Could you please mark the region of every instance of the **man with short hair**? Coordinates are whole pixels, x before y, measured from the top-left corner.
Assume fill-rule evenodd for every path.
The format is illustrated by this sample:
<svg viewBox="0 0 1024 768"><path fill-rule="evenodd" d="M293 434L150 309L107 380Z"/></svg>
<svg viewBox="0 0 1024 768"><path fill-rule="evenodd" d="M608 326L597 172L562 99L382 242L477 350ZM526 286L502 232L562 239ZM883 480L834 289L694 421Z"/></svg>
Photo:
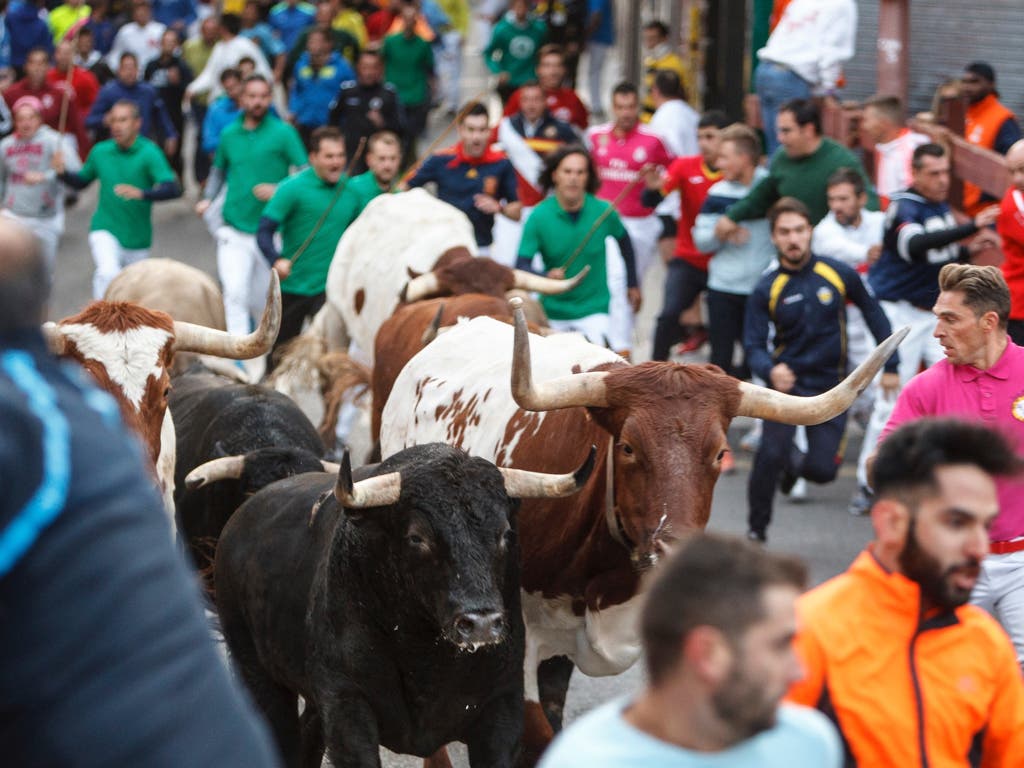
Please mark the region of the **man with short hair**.
<svg viewBox="0 0 1024 768"><path fill-rule="evenodd" d="M351 174L358 174L366 171L367 161L365 156L355 157L360 143L379 131L389 131L401 139L404 134L405 122L395 89L390 83L385 83L383 62L380 53L372 48L360 52L356 64L356 74L354 79L343 82L330 108L328 123L340 127L345 139Z"/></svg>
<svg viewBox="0 0 1024 768"><path fill-rule="evenodd" d="M716 237L722 241L736 237L743 238L740 222L764 217L771 206L782 197L793 197L801 201L810 211L813 226L828 214L827 197L827 179L839 168L852 168L862 175L868 194L868 209L878 210L878 199L858 159L850 150L822 134L821 110L809 100L795 100L784 103L779 109L775 124L780 150L771 156L768 177L758 184L747 197L732 206L716 225Z"/></svg>
<svg viewBox="0 0 1024 768"><path fill-rule="evenodd" d="M907 382L880 437L883 448L888 435L902 424L924 416L947 416L981 422L999 431L1019 458L1024 455L1024 405L1019 386L1024 372L1024 349L1011 342L1006 333L1011 294L997 267L946 264L939 273L938 284L941 291L932 311L937 318L935 335L944 350L944 358ZM970 600L994 615L1013 640L1019 663L1024 667L1024 479L998 479L999 514L988 531L991 544L977 583ZM875 459L876 479L879 464Z"/></svg>
<svg viewBox="0 0 1024 768"><path fill-rule="evenodd" d="M241 23L238 15L224 14L220 19L219 33L221 38L214 47L204 68L186 88L185 96L186 102L196 94L207 93L211 101L220 95L220 78L223 71L229 68L237 68L244 57L252 59L255 67L255 72L271 83L273 75L265 57L254 42L240 35Z"/></svg>
<svg viewBox="0 0 1024 768"><path fill-rule="evenodd" d="M838 768L842 763L841 748L835 732L824 717L810 709L779 703L788 687L803 675L791 642L797 629L794 605L806 582L806 567L795 558L775 554L723 535L701 533L689 538L671 558L661 566L646 598L640 622L649 682L637 696L609 703L579 719L558 737L541 760L541 768L624 768L628 766L728 766L732 768Z"/></svg>
<svg viewBox="0 0 1024 768"><path fill-rule="evenodd" d="M362 212L369 203L378 196L395 192L395 181L400 167L401 151L401 144L397 136L389 131L381 131L374 134L367 140L365 154L368 170L361 174L349 177L338 206L337 216L344 228L348 227Z"/></svg>
<svg viewBox="0 0 1024 768"><path fill-rule="evenodd" d="M48 52L40 47L30 50L25 61L25 77L11 85L2 94L9 108L24 96L32 96L38 99L41 105L43 122L52 129L59 131L63 128L66 134L74 139L79 157L84 158L89 150L90 144L85 128L84 119L73 93L65 88L63 83L52 84L47 81L47 75L50 65ZM64 122L61 126L62 104L66 98L68 102Z"/></svg>
<svg viewBox="0 0 1024 768"><path fill-rule="evenodd" d="M523 207L519 222L503 217L495 220L494 246L491 255L497 262L510 266L514 264L523 226L533 208L545 195L539 187L539 178L543 169L544 157L558 146L576 142L577 137L571 126L553 117L547 108L543 90L538 82L531 81L522 85L516 92L520 108L517 113L502 118L497 129L497 139L516 172L518 198Z"/></svg>
<svg viewBox="0 0 1024 768"><path fill-rule="evenodd" d="M910 187L912 183L912 162L913 152L917 147L930 141L927 136L913 131L905 124L902 101L896 96L876 96L865 102L859 130L874 146L875 156L875 184L878 194L887 198Z"/></svg>
<svg viewBox="0 0 1024 768"><path fill-rule="evenodd" d="M727 116L721 110L710 110L700 117L697 130L699 154L674 158L663 174L651 166L645 172L645 189L640 200L649 205L658 205L663 197L675 191L679 193L679 215L674 252L668 260L662 309L657 319L652 349L652 360L667 361L673 344L682 339L685 344L693 340L696 350L707 338L707 331L701 326L699 306L694 313L695 322L684 327L680 325L680 315L694 307L702 291L706 288L709 253L698 249L692 237L693 227L711 186L722 178L717 166L720 149L721 132L729 123Z"/></svg>
<svg viewBox="0 0 1024 768"><path fill-rule="evenodd" d="M997 231L1002 240L1003 261L1000 266L1011 293L1011 307L1007 330L1015 344L1024 345L1024 139L1015 143L1006 154L1005 162L1011 177L1011 183L1001 203L999 217L996 223Z"/></svg>
<svg viewBox="0 0 1024 768"><path fill-rule="evenodd" d="M992 66L984 62L974 62L967 65L961 78L961 93L967 98L968 104L965 120L965 137L969 143L1004 155L1012 145L1024 137L1013 112L999 100L996 88L996 74ZM990 196L982 194L981 189L975 185L965 182L963 186L963 205L966 213L973 216L994 200Z"/></svg>
<svg viewBox="0 0 1024 768"><path fill-rule="evenodd" d="M834 101L839 89L843 63L854 56L857 24L857 6L855 0L792 0L786 6L765 47L756 52L759 62L755 76L755 90L758 95L768 157L772 157L783 137L777 134L777 116L784 104L796 99L806 100L814 96L824 96Z"/></svg>
<svg viewBox="0 0 1024 768"><path fill-rule="evenodd" d="M129 101L136 104L141 120L141 134L156 142L162 134L165 153L171 158L175 155L179 142L179 135L162 100L154 87L148 83L139 79L139 66L134 53L126 52L121 55L116 79L103 86L86 119L86 126L98 136L104 132L106 115L113 105L122 101Z"/></svg>
<svg viewBox="0 0 1024 768"><path fill-rule="evenodd" d="M642 32L644 80L641 118L645 123L651 120L658 106L655 102L653 92L656 76L662 72L670 72L676 75L682 93L692 93L694 89L687 70L680 55L674 50L669 39L669 26L662 21L655 19L643 25ZM693 154L691 151L684 154Z"/></svg>
<svg viewBox="0 0 1024 768"><path fill-rule="evenodd" d="M660 137L639 121L639 93L633 83L621 82L612 90L613 123L590 127L587 140L601 183L596 196L613 203L630 235L635 255L638 282L642 285L644 276L656 255L658 239L662 231L662 223L654 211L656 204L645 204L643 198L644 178L640 172L651 166L663 171L674 157ZM613 349L627 354L631 350L635 310L624 301L623 278L618 259L610 262L609 280L613 281L611 316Z"/></svg>
<svg viewBox="0 0 1024 768"><path fill-rule="evenodd" d="M270 274L257 245L256 235L265 205L275 193L277 184L287 177L291 169L305 165L307 158L301 139L294 128L270 113L272 94L270 84L262 77L253 74L244 84L241 100L244 115L224 130L202 198L196 205L196 213L203 216L226 183L222 225L216 231L218 272L222 286L227 332L244 335L250 332L252 324L260 316Z"/></svg>
<svg viewBox="0 0 1024 768"><path fill-rule="evenodd" d="M343 137L336 127L320 127L311 132L309 147L309 166L279 183L261 215L256 239L263 256L281 279L282 309L281 327L270 356L268 371L273 368L276 349L300 333L305 319L314 315L324 304L327 273L337 244L347 225L339 215L339 203L346 181L343 177L346 161ZM279 251L274 241L274 234L281 232L282 247Z"/></svg>
<svg viewBox="0 0 1024 768"><path fill-rule="evenodd" d="M493 240L494 217L499 214L518 222L521 214L521 204L518 199L516 176L513 166L503 154L490 148L490 128L487 108L482 103L475 102L464 107L457 127L459 142L452 148L428 157L406 184L407 188L419 187L433 181L436 185L438 198L465 212L473 226L479 254L488 256Z"/></svg>
<svg viewBox="0 0 1024 768"><path fill-rule="evenodd" d="M131 7L131 21L125 24L118 30L106 60L112 71L117 71L124 53L132 53L139 69L144 69L151 59L156 58L160 50L160 42L166 27L152 18L152 7L149 0L133 0Z"/></svg>
<svg viewBox="0 0 1024 768"><path fill-rule="evenodd" d="M846 305L849 300L859 307L877 344L891 335L890 322L857 273L844 263L812 254L812 221L806 206L794 198L783 198L768 211L770 233L778 255L778 266L763 274L748 301L744 329L744 345L750 370L779 392L802 396L820 395L838 384L849 373L846 351ZM796 426L764 420L762 440L753 464L748 485L748 537L764 543L771 518L776 485L787 494L800 477L819 484L833 482L842 460L842 443L847 416L845 412L825 423L806 427L807 451L799 451L792 445ZM894 353L885 364L880 386L886 393L899 388L898 367L901 358Z"/></svg>
<svg viewBox="0 0 1024 768"><path fill-rule="evenodd" d="M304 141L308 141L315 129L327 123L331 105L342 83L354 79L355 73L341 54L332 50L328 34L323 30L313 29L307 37L307 51L296 63L289 95L288 105L293 121Z"/></svg>
<svg viewBox="0 0 1024 768"><path fill-rule="evenodd" d="M55 155L53 164L63 183L82 190L95 180L100 182L99 200L90 225L89 244L96 267L92 281L93 299L102 299L110 282L124 267L148 257L152 239L151 209L154 201L174 199L181 196L182 189L162 152L153 142L140 134L142 123L136 103L129 101L119 101L111 108L105 119L111 138L98 143L93 147L80 171L74 173L67 171L62 152Z"/></svg>
<svg viewBox="0 0 1024 768"><path fill-rule="evenodd" d="M565 53L558 45L547 44L540 49L536 69L536 79L544 93L548 110L557 119L570 124L580 131L584 131L588 125L588 110L579 98L574 89L563 85L566 78ZM509 117L520 110L518 90L510 96L505 105L504 114Z"/></svg>
<svg viewBox="0 0 1024 768"><path fill-rule="evenodd" d="M0 707L4 713L0 747L5 763L25 768L72 764L81 768L136 765L180 765L185 754L189 763L237 768L270 768L279 765L269 732L215 650L192 573L170 540L167 519L135 435L127 431L115 401L95 386L78 366L53 357L41 332L52 283L34 238L16 222L0 219L0 488L0 600L6 619L0 622Z"/></svg>
<svg viewBox="0 0 1024 768"><path fill-rule="evenodd" d="M835 721L843 735L850 764L866 766L975 765L996 767L1018 765L1024 752L1024 688L1010 642L993 619L974 606L965 605L989 562L989 526L1005 515L1000 510L997 482L1020 472L1021 462L1010 443L996 430L963 422L923 419L894 430L879 449L874 478L877 497L871 512L875 538L844 573L805 594L798 602L799 629L795 644L806 674L788 692L790 701L818 707Z"/></svg>
<svg viewBox="0 0 1024 768"><path fill-rule="evenodd" d="M74 94L76 103L82 114L88 114L100 90L100 84L96 76L90 70L74 65L74 49L71 41L63 40L56 45L54 56L54 65L47 73L47 81L53 85L61 85L69 83Z"/></svg>
<svg viewBox="0 0 1024 768"><path fill-rule="evenodd" d="M544 42L547 30L544 22L532 15L529 0L512 0L509 4L509 10L497 23L483 52L484 61L491 72L498 77L497 91L503 103L507 102L512 93L525 82L534 78L540 48Z"/></svg>
<svg viewBox="0 0 1024 768"><path fill-rule="evenodd" d="M950 183L950 160L944 148L930 142L915 149L912 162L914 183L911 188L892 197L886 216L881 255L868 271L868 282L894 327L910 326L910 332L901 344L899 376L903 386L924 366L929 367L943 358L942 348L934 337L936 319L932 311L939 294L937 278L944 264L967 260L970 255L986 248L997 235L985 230L967 246L959 242L995 222L999 214L998 206L989 206L965 224L957 224L947 200ZM870 448L876 445L892 411L894 399L879 391L876 396L871 418L865 432L864 443ZM867 479L862 471L861 483ZM870 489L862 484L862 492Z"/></svg>

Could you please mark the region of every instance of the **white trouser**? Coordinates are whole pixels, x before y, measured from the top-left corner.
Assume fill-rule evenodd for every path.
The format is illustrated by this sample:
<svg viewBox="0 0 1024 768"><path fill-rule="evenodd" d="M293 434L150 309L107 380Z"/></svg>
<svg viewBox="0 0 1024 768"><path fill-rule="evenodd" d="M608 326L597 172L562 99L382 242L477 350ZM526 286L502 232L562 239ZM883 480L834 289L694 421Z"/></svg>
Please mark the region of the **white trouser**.
<svg viewBox="0 0 1024 768"><path fill-rule="evenodd" d="M461 33L455 30L446 32L441 35L442 52L438 62L438 69L443 84L442 89L442 97L450 110L458 110L461 106L460 90L463 52L462 50L463 40Z"/></svg>
<svg viewBox="0 0 1024 768"><path fill-rule="evenodd" d="M211 201L209 206L202 216L204 222L212 237L216 238L218 230L224 225L223 214L223 208L226 195L226 184Z"/></svg>
<svg viewBox="0 0 1024 768"><path fill-rule="evenodd" d="M1024 551L1005 554L990 554L982 561L979 579L971 595L971 603L984 609L996 618L1010 637L1015 647L1018 663L1024 666Z"/></svg>
<svg viewBox="0 0 1024 768"><path fill-rule="evenodd" d="M493 242L491 246L490 258L503 265L511 268L515 268L518 250L523 228L534 207L523 207L520 221L514 221L502 215L496 215L493 231Z"/></svg>
<svg viewBox="0 0 1024 768"><path fill-rule="evenodd" d="M227 331L233 334L248 334L261 315L266 301L266 292L269 286L270 270L257 245L255 235L242 232L225 224L217 230L217 262L218 274L222 285Z"/></svg>
<svg viewBox="0 0 1024 768"><path fill-rule="evenodd" d="M124 267L147 258L149 254L149 249L125 249L112 233L100 230L89 232L88 240L95 265L93 280L93 298L98 300L103 298L109 284Z"/></svg>
<svg viewBox="0 0 1024 768"><path fill-rule="evenodd" d="M910 326L910 332L898 348L901 387L917 374L922 363L928 368L944 358L943 350L937 339L933 336L937 320L930 311L918 308L905 301L880 301L881 306L888 318L894 332L905 326ZM895 398L888 396L879 385L876 378L876 396L872 413L865 435L858 462L857 478L861 486L868 487L866 467L867 458L872 454L895 405Z"/></svg>
<svg viewBox="0 0 1024 768"><path fill-rule="evenodd" d="M603 347L610 341L609 337L610 329L609 315L604 313L598 313L575 319L567 320L561 320L549 319L550 329L561 332L569 332L573 331L581 333L592 343Z"/></svg>
<svg viewBox="0 0 1024 768"><path fill-rule="evenodd" d="M634 315L628 301L627 290L627 277L625 267L617 241L610 236L606 238L606 259L607 283L610 292L608 338L608 347L617 352L631 351L633 344Z"/></svg>
<svg viewBox="0 0 1024 768"><path fill-rule="evenodd" d="M644 217L620 217L628 233L633 247L638 283L642 285L646 272L654 262L657 252L657 245L663 226L658 216L652 214Z"/></svg>
<svg viewBox="0 0 1024 768"><path fill-rule="evenodd" d="M32 217L19 215L5 208L1 214L20 223L34 234L40 243L42 255L52 276L55 269L58 248L60 240L65 228L65 217L63 211L49 217Z"/></svg>
<svg viewBox="0 0 1024 768"><path fill-rule="evenodd" d="M588 83L592 112L604 113L603 103L602 76L605 61L611 46L591 41L586 44L586 50L588 57Z"/></svg>

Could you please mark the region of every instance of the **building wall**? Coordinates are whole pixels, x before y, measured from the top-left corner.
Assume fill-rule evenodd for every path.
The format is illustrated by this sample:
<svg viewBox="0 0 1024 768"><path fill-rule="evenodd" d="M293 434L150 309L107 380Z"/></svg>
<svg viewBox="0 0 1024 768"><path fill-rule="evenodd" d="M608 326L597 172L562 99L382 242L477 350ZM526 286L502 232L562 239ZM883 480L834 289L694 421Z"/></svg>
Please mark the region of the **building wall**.
<svg viewBox="0 0 1024 768"><path fill-rule="evenodd" d="M1024 115L1024 47L1019 40L1024 16L1024 0L980 0L973 2L958 0L911 0L910 82L909 103L911 113L929 109L935 90L945 79L958 76L965 64L977 60L987 61L995 68L1002 100L1019 115ZM846 70L848 85L844 93L847 98L862 99L873 94L877 78L878 0L858 0L857 54Z"/></svg>

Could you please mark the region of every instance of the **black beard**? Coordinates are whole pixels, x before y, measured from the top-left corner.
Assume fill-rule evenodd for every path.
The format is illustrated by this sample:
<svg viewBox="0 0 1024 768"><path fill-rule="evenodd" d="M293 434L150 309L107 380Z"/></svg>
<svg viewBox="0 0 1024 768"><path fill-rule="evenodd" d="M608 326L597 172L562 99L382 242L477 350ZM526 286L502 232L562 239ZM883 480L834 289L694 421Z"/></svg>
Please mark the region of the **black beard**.
<svg viewBox="0 0 1024 768"><path fill-rule="evenodd" d="M911 519L906 542L899 556L899 563L904 575L919 585L923 598L940 609L951 611L967 603L971 594L957 588L949 582L948 577L956 571L966 567L978 568L981 562L973 559L949 568L943 571L940 563L922 548L916 536L916 521Z"/></svg>
<svg viewBox="0 0 1024 768"><path fill-rule="evenodd" d="M764 693L760 685L744 676L740 661L735 661L728 678L712 696L711 702L718 717L731 729L735 744L748 739L775 726L777 718L778 703L773 701L770 705L764 701Z"/></svg>

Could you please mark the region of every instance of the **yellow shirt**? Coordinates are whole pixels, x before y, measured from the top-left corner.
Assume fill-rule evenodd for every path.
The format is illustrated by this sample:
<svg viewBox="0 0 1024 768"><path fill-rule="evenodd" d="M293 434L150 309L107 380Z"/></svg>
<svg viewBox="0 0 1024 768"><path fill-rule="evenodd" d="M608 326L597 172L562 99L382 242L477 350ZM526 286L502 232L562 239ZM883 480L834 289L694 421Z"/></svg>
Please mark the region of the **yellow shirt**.
<svg viewBox="0 0 1024 768"><path fill-rule="evenodd" d="M361 50L366 47L368 39L368 35L362 15L357 11L353 9L345 9L338 12L332 22L332 28L338 30L343 30L349 32L357 41Z"/></svg>
<svg viewBox="0 0 1024 768"><path fill-rule="evenodd" d="M685 90L687 99L692 98L694 94L689 72L686 68L681 57L671 50L660 56L645 56L643 61L644 69L644 98L642 104L642 121L648 123L655 110L651 94L654 79L658 71L666 70L674 72L679 76L681 84Z"/></svg>

